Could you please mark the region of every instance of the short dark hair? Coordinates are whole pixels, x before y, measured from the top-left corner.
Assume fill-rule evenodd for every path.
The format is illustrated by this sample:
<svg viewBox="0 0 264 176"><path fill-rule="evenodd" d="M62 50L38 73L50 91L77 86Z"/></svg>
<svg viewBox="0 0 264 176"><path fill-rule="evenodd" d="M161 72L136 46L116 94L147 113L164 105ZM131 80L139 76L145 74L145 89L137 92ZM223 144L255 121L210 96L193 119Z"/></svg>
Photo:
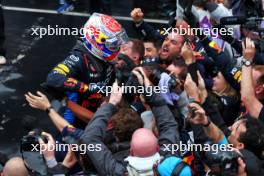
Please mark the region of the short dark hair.
<svg viewBox="0 0 264 176"><path fill-rule="evenodd" d="M172 63L174 66L182 68L182 70L180 74L179 75L179 79L181 80L185 80L187 76L188 72L188 67L185 62L183 58L180 56L171 56L170 58L172 61Z"/></svg>
<svg viewBox="0 0 264 176"><path fill-rule="evenodd" d="M145 50L144 45L142 41L138 39L131 39L129 40L133 43L132 50L132 51L138 53L140 58L141 61L143 59Z"/></svg>
<svg viewBox="0 0 264 176"><path fill-rule="evenodd" d="M143 122L141 118L136 111L135 112L132 108L125 107L121 108L112 116L113 129L116 136L121 141L119 142L130 141L135 130L136 130L143 127Z"/></svg>
<svg viewBox="0 0 264 176"><path fill-rule="evenodd" d="M260 121L257 119L253 118L249 117L251 118L246 118L244 122L246 128L246 132L240 134L239 139L239 141L243 143L245 147L245 149L249 150L258 156L261 154L264 149L264 124Z"/></svg>
<svg viewBox="0 0 264 176"><path fill-rule="evenodd" d="M259 78L257 80L257 84L260 85L264 84L264 66L262 65L257 65L253 66L253 69L260 72L261 74Z"/></svg>
<svg viewBox="0 0 264 176"><path fill-rule="evenodd" d="M158 50L160 49L162 44L160 44L162 43L154 39L145 39L144 38L143 43L153 43L154 47Z"/></svg>

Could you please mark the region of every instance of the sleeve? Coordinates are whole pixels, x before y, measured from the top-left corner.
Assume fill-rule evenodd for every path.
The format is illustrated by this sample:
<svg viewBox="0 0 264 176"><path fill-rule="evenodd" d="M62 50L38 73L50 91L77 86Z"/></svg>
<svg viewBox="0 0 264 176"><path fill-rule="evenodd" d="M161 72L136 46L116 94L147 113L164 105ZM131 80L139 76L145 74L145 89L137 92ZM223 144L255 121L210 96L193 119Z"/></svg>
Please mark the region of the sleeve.
<svg viewBox="0 0 264 176"><path fill-rule="evenodd" d="M257 65L264 65L264 54L260 52L257 51L254 57L253 62L254 63Z"/></svg>
<svg viewBox="0 0 264 176"><path fill-rule="evenodd" d="M149 24L143 21L139 24L135 24L135 26L137 30L144 38L153 39L157 40L158 41L163 41L165 39L165 35L162 35Z"/></svg>
<svg viewBox="0 0 264 176"><path fill-rule="evenodd" d="M73 91L77 92L82 93L86 92L88 88L88 85L76 79L75 78L82 68L82 61L80 57L75 54L71 54L73 55L68 56L65 60L54 67L52 71L48 74L46 83L48 84L46 85L63 91Z"/></svg>
<svg viewBox="0 0 264 176"><path fill-rule="evenodd" d="M48 167L48 173L54 176L63 176L67 175L67 174L69 171L69 169L60 163L57 163L56 159L54 157L54 159L47 161L46 162L46 163Z"/></svg>
<svg viewBox="0 0 264 176"><path fill-rule="evenodd" d="M216 43L207 38L204 38L202 42L205 49L209 57L210 56L215 62L217 67L221 72L226 80L234 89L238 90L240 89L241 75L242 75L241 68L237 68L232 62L231 58L230 58L218 47Z"/></svg>
<svg viewBox="0 0 264 176"><path fill-rule="evenodd" d="M168 151L163 148L166 146L172 147L174 146L170 144L179 144L180 140L178 128L178 124L175 119L172 113L166 103L159 94L154 94L153 92L152 96L145 96L146 101L150 106L155 118L159 133L159 144L161 148L160 152L161 150L162 155L166 156L167 155L171 155L172 153L173 148L172 148ZM176 153L177 156L180 156L180 153Z"/></svg>
<svg viewBox="0 0 264 176"><path fill-rule="evenodd" d="M264 106L262 106L258 119L264 123Z"/></svg>
<svg viewBox="0 0 264 176"><path fill-rule="evenodd" d="M103 142L103 138L105 135L108 121L112 115L114 110L114 106L111 104L107 104L98 109L93 118L89 123L86 128L84 133L81 138L87 145L91 145L98 146L99 150L95 150L91 151L87 150L87 154L94 165L99 175L116 176L123 176L126 171L126 168L120 163L116 160L111 152Z"/></svg>
<svg viewBox="0 0 264 176"><path fill-rule="evenodd" d="M73 127L75 126L69 125L67 127L66 125L63 129L61 133L62 137L65 137L69 135L72 136L77 139L81 139L79 138L83 135L84 131L84 130L77 128Z"/></svg>
<svg viewBox="0 0 264 176"><path fill-rule="evenodd" d="M202 106L205 110L208 117L209 116L211 121L219 128L222 130L225 135L228 135L229 133L228 128L225 123L222 116L221 115L217 102L216 103L213 97L212 96L214 95L208 94L208 96Z"/></svg>

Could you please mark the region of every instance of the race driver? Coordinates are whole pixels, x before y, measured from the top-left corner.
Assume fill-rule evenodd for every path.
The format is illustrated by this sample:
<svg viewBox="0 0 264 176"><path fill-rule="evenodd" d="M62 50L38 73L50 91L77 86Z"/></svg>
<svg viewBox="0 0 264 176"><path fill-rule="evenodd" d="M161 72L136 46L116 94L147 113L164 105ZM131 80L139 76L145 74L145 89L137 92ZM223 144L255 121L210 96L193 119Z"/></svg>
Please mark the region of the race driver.
<svg viewBox="0 0 264 176"><path fill-rule="evenodd" d="M113 18L103 14L93 13L84 26L82 32L82 37L79 39L68 57L57 65L53 69L48 75L46 85L60 91L62 91L67 95L68 99L79 104L81 106L94 112L99 106L104 95L102 88L106 86L111 86L115 79L114 66L121 45L127 42L128 38L126 33L120 24ZM70 123L80 127L80 125L76 124L77 118L74 119L74 114L67 108L64 113L64 118ZM85 124L82 125L84 128Z"/></svg>

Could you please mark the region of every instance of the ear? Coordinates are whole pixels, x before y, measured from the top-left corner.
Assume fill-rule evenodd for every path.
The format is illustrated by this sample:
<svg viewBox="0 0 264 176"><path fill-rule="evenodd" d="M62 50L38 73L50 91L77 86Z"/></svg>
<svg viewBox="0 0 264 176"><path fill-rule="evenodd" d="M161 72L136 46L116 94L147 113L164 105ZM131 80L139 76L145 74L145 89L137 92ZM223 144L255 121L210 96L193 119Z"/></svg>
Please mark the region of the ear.
<svg viewBox="0 0 264 176"><path fill-rule="evenodd" d="M239 142L236 147L236 148L240 150L244 149L244 144Z"/></svg>
<svg viewBox="0 0 264 176"><path fill-rule="evenodd" d="M135 61L139 61L140 57L139 58L139 54L135 53L134 55L133 53L133 58Z"/></svg>
<svg viewBox="0 0 264 176"><path fill-rule="evenodd" d="M157 146L157 152L161 151L160 150L160 146L158 144Z"/></svg>
<svg viewBox="0 0 264 176"><path fill-rule="evenodd" d="M134 156L134 154L132 148L130 148L129 153L130 156Z"/></svg>

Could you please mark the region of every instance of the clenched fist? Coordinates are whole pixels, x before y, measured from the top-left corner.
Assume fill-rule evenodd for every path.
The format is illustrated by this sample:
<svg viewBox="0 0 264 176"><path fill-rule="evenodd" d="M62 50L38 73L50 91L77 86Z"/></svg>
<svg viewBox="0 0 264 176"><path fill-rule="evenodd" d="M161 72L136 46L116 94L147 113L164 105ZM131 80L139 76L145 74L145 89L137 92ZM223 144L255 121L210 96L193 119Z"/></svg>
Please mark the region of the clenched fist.
<svg viewBox="0 0 264 176"><path fill-rule="evenodd" d="M140 8L134 8L131 12L130 14L132 18L135 23L140 23L143 19L144 14Z"/></svg>

